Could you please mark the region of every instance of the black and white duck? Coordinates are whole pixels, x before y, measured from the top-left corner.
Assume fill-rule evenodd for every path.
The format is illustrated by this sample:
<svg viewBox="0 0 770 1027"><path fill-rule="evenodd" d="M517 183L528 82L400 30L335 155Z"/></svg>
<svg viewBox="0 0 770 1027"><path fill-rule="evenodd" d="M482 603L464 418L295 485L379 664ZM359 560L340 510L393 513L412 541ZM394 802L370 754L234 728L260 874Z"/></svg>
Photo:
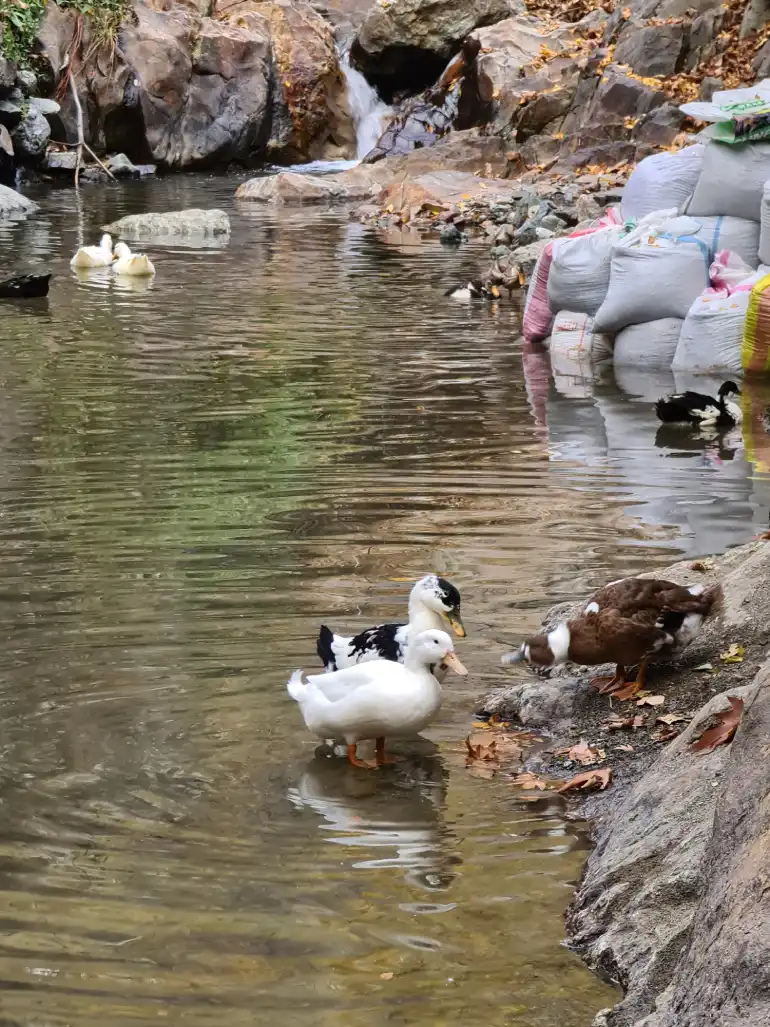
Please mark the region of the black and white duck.
<svg viewBox="0 0 770 1027"><path fill-rule="evenodd" d="M666 662L679 654L699 633L705 621L719 606L722 594L721 586L681 586L665 580L630 577L613 582L597 591L577 615L564 621L551 631L533 636L525 640L518 651L504 655L501 662L508 664L525 662L544 668L571 662L581 665L617 664L612 678L595 678L592 683L602 692L612 692L615 698L630 699L644 686L647 666L651 662ZM627 683L625 668L639 664L636 679Z"/></svg>
<svg viewBox="0 0 770 1027"><path fill-rule="evenodd" d="M469 281L463 285L454 287L446 291L445 296L457 300L467 301L477 299L500 299L500 288L495 284L486 284L479 279Z"/></svg>
<svg viewBox="0 0 770 1027"><path fill-rule="evenodd" d="M740 396L740 390L735 382L727 381L720 387L716 399L710 396L692 391L667 396L657 401L655 408L658 418L665 423L681 423L702 426L730 427L740 424L742 420L742 412L740 406L726 398L731 395Z"/></svg>
<svg viewBox="0 0 770 1027"><path fill-rule="evenodd" d="M448 624L458 637L465 637L465 630L460 614L461 596L456 587L446 580L434 574L429 574L416 582L409 595L407 623L385 623L367 629L354 636L344 636L333 633L325 624L321 626L317 642L317 654L328 672L339 670L372 660L381 659L403 663L409 637L426 630L441 630Z"/></svg>
<svg viewBox="0 0 770 1027"><path fill-rule="evenodd" d="M0 282L0 299L42 298L48 295L51 273L44 274L32 274L15 276Z"/></svg>

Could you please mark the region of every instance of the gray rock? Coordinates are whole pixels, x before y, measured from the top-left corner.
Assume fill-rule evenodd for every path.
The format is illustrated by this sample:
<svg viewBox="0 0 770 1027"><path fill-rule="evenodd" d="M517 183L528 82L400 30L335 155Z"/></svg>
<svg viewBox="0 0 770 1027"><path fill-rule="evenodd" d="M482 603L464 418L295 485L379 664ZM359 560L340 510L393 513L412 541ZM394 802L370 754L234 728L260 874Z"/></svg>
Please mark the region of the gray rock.
<svg viewBox="0 0 770 1027"><path fill-rule="evenodd" d="M7 217L24 217L38 209L38 205L14 190L8 187L0 185L0 216Z"/></svg>
<svg viewBox="0 0 770 1027"><path fill-rule="evenodd" d="M13 185L15 180L15 169L14 150L10 134L4 126L0 124L0 182L7 185Z"/></svg>
<svg viewBox="0 0 770 1027"><path fill-rule="evenodd" d="M0 100L0 124L10 131L16 128L21 121L23 116L23 112L22 107L6 99L7 100Z"/></svg>
<svg viewBox="0 0 770 1027"><path fill-rule="evenodd" d="M37 77L34 72L28 69L20 69L16 71L15 84L27 97L34 95L37 89Z"/></svg>
<svg viewBox="0 0 770 1027"><path fill-rule="evenodd" d="M531 276L533 270L543 250L547 244L547 241L537 240L525 246L521 246L514 250L513 257L527 279Z"/></svg>
<svg viewBox="0 0 770 1027"><path fill-rule="evenodd" d="M624 798L622 815L611 817L601 833L567 917L572 942L582 951L591 966L624 981L625 996L608 1022L632 1025L652 1011L656 999L668 985L695 918L702 890L712 864L708 857L721 776L730 759L730 747L720 747L708 755L694 756L686 750L713 713L727 707L726 692L713 697ZM754 686L731 689L730 694L750 699ZM711 1020L705 1022L727 1027L727 1020ZM675 1027L685 1027L683 1019Z"/></svg>
<svg viewBox="0 0 770 1027"><path fill-rule="evenodd" d="M615 50L613 59L619 64L625 64L631 67L632 71L641 76L667 76L673 74L677 67L684 44L684 26L681 22L667 25L645 26L641 27L628 23L622 32Z"/></svg>
<svg viewBox="0 0 770 1027"><path fill-rule="evenodd" d="M494 236L494 242L499 245L510 246L514 239L515 230L513 225L509 223L505 223L500 227L496 229Z"/></svg>
<svg viewBox="0 0 770 1027"><path fill-rule="evenodd" d="M515 0L445 0L441 4L431 0L393 0L388 3L376 3L369 8L353 45L351 53L356 63L370 80L387 88L413 85L413 92L434 82L438 77L444 65L452 56L466 36L476 27L493 24L509 17L516 9L523 10L523 5Z"/></svg>
<svg viewBox="0 0 770 1027"><path fill-rule="evenodd" d="M506 690L494 693L483 700L483 712L533 728L545 728L556 734L567 729L571 722L575 697L580 685L578 679L565 679L556 681L531 681L515 685Z"/></svg>
<svg viewBox="0 0 770 1027"><path fill-rule="evenodd" d="M7 59L0 52L0 95L3 95L12 89L16 80L16 67L12 62Z"/></svg>
<svg viewBox="0 0 770 1027"><path fill-rule="evenodd" d="M592 221L597 219L601 216L602 210L594 197L588 194L581 194L576 201L576 212L578 221Z"/></svg>
<svg viewBox="0 0 770 1027"><path fill-rule="evenodd" d="M567 222L555 214L548 214L540 219L540 227L553 233L556 233L561 231L567 227Z"/></svg>
<svg viewBox="0 0 770 1027"><path fill-rule="evenodd" d="M455 225L450 224L441 229L439 238L441 243L448 245L460 245L463 240L463 235Z"/></svg>
<svg viewBox="0 0 770 1027"><path fill-rule="evenodd" d="M100 167L94 164L84 166L79 176L79 182L82 184L107 184L110 180L109 175Z"/></svg>
<svg viewBox="0 0 770 1027"><path fill-rule="evenodd" d="M23 161L37 163L44 157L51 134L50 126L44 115L31 106L26 114L14 130L12 136L17 156Z"/></svg>
<svg viewBox="0 0 770 1027"><path fill-rule="evenodd" d="M546 240L554 238L556 234L554 231L545 228L541 226L537 226L535 229L535 235L536 239L541 240Z"/></svg>
<svg viewBox="0 0 770 1027"><path fill-rule="evenodd" d="M671 987L658 1004L655 1021L662 1027L702 1027L719 1023L720 1027L765 1027L770 1021L770 993L768 975L770 948L770 922L767 877L770 866L770 826L766 801L770 790L770 763L767 759L767 745L770 729L770 668L766 663L751 688L739 690L745 698L744 714L734 741L723 756L723 780L715 780L712 795L716 808L699 883L700 900L695 908L685 953L676 966ZM694 813L689 807L684 815L691 822Z"/></svg>
<svg viewBox="0 0 770 1027"><path fill-rule="evenodd" d="M642 115L666 102L667 98L663 90L655 89L628 75L614 64L607 67L597 87L592 101L584 117L584 123L593 127L623 122L625 118L633 118ZM597 151L602 143L601 136L597 133ZM600 159L590 163L605 163ZM605 141L607 135L606 130L603 134ZM614 146L610 142L609 150Z"/></svg>
<svg viewBox="0 0 770 1027"><path fill-rule="evenodd" d="M103 227L104 232L130 240L138 240L169 236L225 235L230 233L230 223L227 214L220 210L187 209L173 212L129 215Z"/></svg>
<svg viewBox="0 0 770 1027"><path fill-rule="evenodd" d="M497 245L491 250L492 256L496 258L501 258L509 256L509 247L502 245Z"/></svg>
<svg viewBox="0 0 770 1027"><path fill-rule="evenodd" d="M73 176L76 169L77 163L77 154L75 150L57 151L53 150L49 150L44 159L42 165L43 170L56 174L68 175Z"/></svg>
<svg viewBox="0 0 770 1027"><path fill-rule="evenodd" d="M139 174L140 178L150 177L156 173L156 165L152 164L136 164L135 167Z"/></svg>
<svg viewBox="0 0 770 1027"><path fill-rule="evenodd" d="M59 103L51 99L39 97L29 97L28 102L29 106L37 110L47 118L60 114L61 107Z"/></svg>
<svg viewBox="0 0 770 1027"><path fill-rule="evenodd" d="M106 160L105 165L116 178L140 178L140 172L124 153L119 153L111 156Z"/></svg>
<svg viewBox="0 0 770 1027"><path fill-rule="evenodd" d="M667 103L645 116L634 129L633 137L638 143L642 143L655 147L666 147L670 145L679 133L684 122L684 116L676 105Z"/></svg>

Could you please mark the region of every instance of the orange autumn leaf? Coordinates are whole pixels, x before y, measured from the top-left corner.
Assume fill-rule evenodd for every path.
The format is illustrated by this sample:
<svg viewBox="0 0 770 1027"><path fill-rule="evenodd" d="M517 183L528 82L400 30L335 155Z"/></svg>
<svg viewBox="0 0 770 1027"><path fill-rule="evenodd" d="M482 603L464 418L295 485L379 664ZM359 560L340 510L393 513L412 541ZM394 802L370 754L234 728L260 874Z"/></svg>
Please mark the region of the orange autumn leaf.
<svg viewBox="0 0 770 1027"><path fill-rule="evenodd" d="M558 789L559 794L570 791L577 790L585 791L594 789L605 790L610 782L612 775L611 768L604 768L584 772L575 776Z"/></svg>
<svg viewBox="0 0 770 1027"><path fill-rule="evenodd" d="M689 746L691 752L704 753L710 752L719 745L728 744L732 739L741 720L744 704L743 700L730 695L728 699L730 708L717 714L717 724L703 732L699 739Z"/></svg>

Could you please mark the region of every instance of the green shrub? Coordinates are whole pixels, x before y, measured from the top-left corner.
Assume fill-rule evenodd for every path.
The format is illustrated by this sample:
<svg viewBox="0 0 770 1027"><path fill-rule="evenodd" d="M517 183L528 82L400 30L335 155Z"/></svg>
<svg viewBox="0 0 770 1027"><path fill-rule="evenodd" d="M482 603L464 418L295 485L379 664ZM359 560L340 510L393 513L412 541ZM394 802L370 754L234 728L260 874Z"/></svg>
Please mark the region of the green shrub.
<svg viewBox="0 0 770 1027"><path fill-rule="evenodd" d="M37 32L45 11L47 0L0 0L0 23L3 54L10 60L22 66L29 65ZM57 0L59 8L74 10L92 20L95 44L112 43L129 4L129 0Z"/></svg>

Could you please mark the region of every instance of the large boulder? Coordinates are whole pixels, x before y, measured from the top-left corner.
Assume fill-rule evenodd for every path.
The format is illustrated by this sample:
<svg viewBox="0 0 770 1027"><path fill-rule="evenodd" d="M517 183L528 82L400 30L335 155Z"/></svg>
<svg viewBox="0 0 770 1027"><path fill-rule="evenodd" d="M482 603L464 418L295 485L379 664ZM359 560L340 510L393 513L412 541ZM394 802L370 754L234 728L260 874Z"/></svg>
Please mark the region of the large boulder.
<svg viewBox="0 0 770 1027"><path fill-rule="evenodd" d="M338 59L333 32L328 22L305 0L221 0L217 9L221 18L229 13L240 23L255 17L267 24L270 35L274 68L272 109L268 154L274 161L290 162L334 156L355 156L355 129L347 104L345 83Z"/></svg>
<svg viewBox="0 0 770 1027"><path fill-rule="evenodd" d="M391 95L397 90L416 92L436 81L449 57L458 51L465 37L477 27L496 23L523 9L522 0L383 0L372 5L358 32L351 51L354 60L369 80L387 95Z"/></svg>
<svg viewBox="0 0 770 1027"><path fill-rule="evenodd" d="M248 161L264 152L267 140L271 67L269 27L264 19L204 18L192 7L165 4L164 0L134 0L133 15L122 23L115 44L99 44L93 24L85 18L81 53L89 54L85 69L78 76L79 95L87 116L89 141L94 148L123 151L134 161L153 160L173 168L232 160ZM50 4L38 37L54 73L59 72L72 45L77 21L74 12ZM74 103L67 96L62 114L70 142L76 138Z"/></svg>
<svg viewBox="0 0 770 1027"><path fill-rule="evenodd" d="M4 185L0 185L0 217L22 218L38 209L38 205L14 190Z"/></svg>
<svg viewBox="0 0 770 1027"><path fill-rule="evenodd" d="M377 177L372 168L354 168L339 174L317 175L285 172L253 179L242 184L236 191L236 199L257 202L270 202L276 204L299 205L303 204L352 205L368 197Z"/></svg>
<svg viewBox="0 0 770 1027"><path fill-rule="evenodd" d="M19 123L14 130L11 137L17 158L24 163L37 163L41 161L45 154L51 134L50 126L44 115L37 108L30 106Z"/></svg>
<svg viewBox="0 0 770 1027"><path fill-rule="evenodd" d="M225 236L230 234L230 222L226 212L216 209L207 209L190 208L185 210L160 213L155 212L124 216L116 221L104 226L103 230L121 238L137 241L161 239L165 237L173 237L174 241L180 237L213 236Z"/></svg>

